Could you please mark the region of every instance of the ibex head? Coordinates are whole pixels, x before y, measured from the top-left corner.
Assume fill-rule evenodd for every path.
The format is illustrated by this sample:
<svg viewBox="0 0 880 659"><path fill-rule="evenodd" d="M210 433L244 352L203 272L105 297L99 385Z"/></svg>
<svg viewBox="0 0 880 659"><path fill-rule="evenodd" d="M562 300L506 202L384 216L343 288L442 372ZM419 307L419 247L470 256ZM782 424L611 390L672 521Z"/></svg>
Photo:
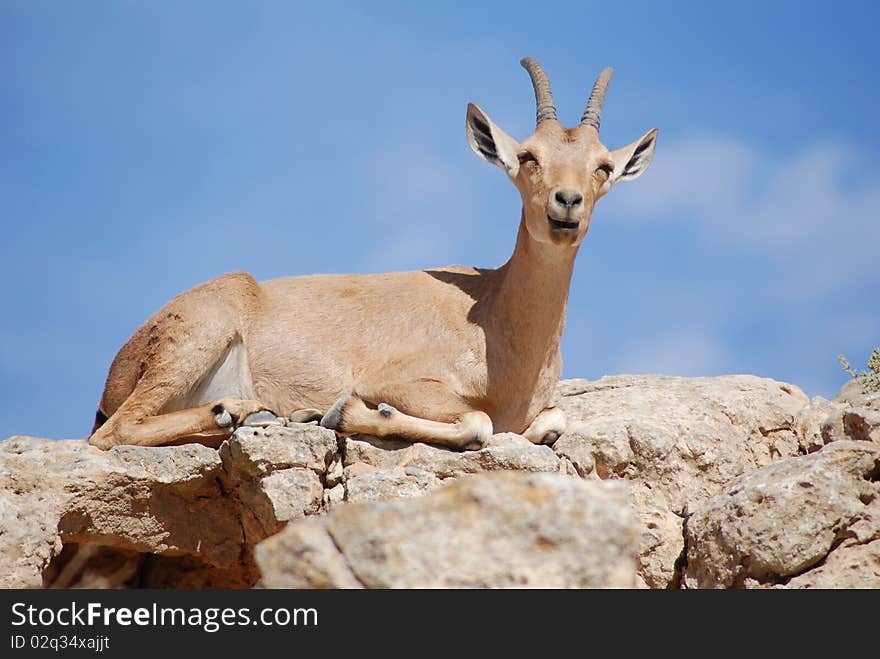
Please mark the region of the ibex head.
<svg viewBox="0 0 880 659"><path fill-rule="evenodd" d="M605 69L597 79L579 125L571 130L558 123L548 78L538 62L528 57L520 62L531 76L537 104L537 126L534 134L520 144L495 125L484 111L474 104L468 104L466 127L469 145L481 158L504 169L522 195L526 227L531 237L537 241L565 246L578 245L586 234L595 202L617 183L638 178L652 162L658 130L652 129L630 145L612 152L601 143L598 135L602 106L612 73L610 68Z"/></svg>

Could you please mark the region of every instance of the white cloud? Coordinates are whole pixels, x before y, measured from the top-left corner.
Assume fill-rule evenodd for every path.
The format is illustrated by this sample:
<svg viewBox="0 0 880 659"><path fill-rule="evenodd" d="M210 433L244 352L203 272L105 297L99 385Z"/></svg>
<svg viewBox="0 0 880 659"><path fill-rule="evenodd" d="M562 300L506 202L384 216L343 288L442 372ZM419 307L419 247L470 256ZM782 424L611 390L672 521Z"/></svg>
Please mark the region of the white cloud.
<svg viewBox="0 0 880 659"><path fill-rule="evenodd" d="M707 328L686 327L680 330L656 337L648 341L642 340L633 343L624 348L627 356L615 371L626 373L646 373L685 376L705 376L725 373L729 367L730 359L728 350L712 331Z"/></svg>
<svg viewBox="0 0 880 659"><path fill-rule="evenodd" d="M723 241L732 247L769 255L784 265L781 290L788 294L827 292L854 279L880 272L875 248L880 242L880 177L871 172L857 150L839 145L815 144L799 152L781 157L763 152L743 142L722 137L696 137L674 144L660 144L651 172L622 194L615 195L613 205L626 219L637 222L662 221L673 215L698 225L708 239Z"/></svg>

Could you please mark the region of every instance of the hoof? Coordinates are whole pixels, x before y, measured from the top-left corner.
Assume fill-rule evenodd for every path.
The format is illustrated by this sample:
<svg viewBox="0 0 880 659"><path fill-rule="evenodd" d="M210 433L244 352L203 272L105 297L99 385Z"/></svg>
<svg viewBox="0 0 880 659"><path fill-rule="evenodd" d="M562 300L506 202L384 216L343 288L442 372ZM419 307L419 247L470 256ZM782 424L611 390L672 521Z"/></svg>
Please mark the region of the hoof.
<svg viewBox="0 0 880 659"><path fill-rule="evenodd" d="M321 420L320 425L326 428L336 430L341 430L344 420L344 411L351 398L351 394L345 394L339 398L329 411L325 414Z"/></svg>
<svg viewBox="0 0 880 659"><path fill-rule="evenodd" d="M231 427L233 424L233 418L229 411L221 407L220 411L216 411L214 416L215 422L219 428L224 428Z"/></svg>
<svg viewBox="0 0 880 659"><path fill-rule="evenodd" d="M277 416L273 412L266 410L262 410L250 414L243 420L242 425L244 426L257 427L263 427L275 425L282 425Z"/></svg>
<svg viewBox="0 0 880 659"><path fill-rule="evenodd" d="M548 446L554 444L562 434L560 433L554 430L555 431L548 431L541 439L540 443Z"/></svg>
<svg viewBox="0 0 880 659"><path fill-rule="evenodd" d="M99 435L97 431L88 438L88 444L102 450L108 450L115 445L110 439L110 438L103 435Z"/></svg>
<svg viewBox="0 0 880 659"><path fill-rule="evenodd" d="M479 436L475 436L474 438L470 440L461 447L463 451L475 451L483 449L487 446L487 440Z"/></svg>
<svg viewBox="0 0 880 659"><path fill-rule="evenodd" d="M289 418L290 423L301 423L320 422L323 416L320 410L310 408L306 409L302 409L294 411Z"/></svg>

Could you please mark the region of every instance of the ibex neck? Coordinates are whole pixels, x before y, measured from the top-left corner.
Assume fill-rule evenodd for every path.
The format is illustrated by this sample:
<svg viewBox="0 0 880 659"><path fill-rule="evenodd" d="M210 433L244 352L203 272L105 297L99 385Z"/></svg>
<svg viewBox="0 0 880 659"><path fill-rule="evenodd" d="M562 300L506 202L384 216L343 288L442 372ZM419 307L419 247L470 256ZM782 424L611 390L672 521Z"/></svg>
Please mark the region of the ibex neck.
<svg viewBox="0 0 880 659"><path fill-rule="evenodd" d="M492 335L503 338L509 353L518 366L510 363L509 367L531 371L537 377L538 373L556 353L562 332L569 288L577 247L563 247L538 242L531 238L522 218L520 225L515 250L510 260L496 271L498 279L489 308L488 321L492 326Z"/></svg>

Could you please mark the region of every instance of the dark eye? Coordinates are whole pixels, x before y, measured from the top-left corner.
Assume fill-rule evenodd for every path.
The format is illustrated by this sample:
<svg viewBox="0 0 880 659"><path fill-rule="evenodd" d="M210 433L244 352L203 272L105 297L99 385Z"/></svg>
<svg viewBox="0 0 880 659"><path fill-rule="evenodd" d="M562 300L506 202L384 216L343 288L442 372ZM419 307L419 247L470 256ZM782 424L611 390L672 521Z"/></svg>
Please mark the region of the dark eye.
<svg viewBox="0 0 880 659"><path fill-rule="evenodd" d="M598 174L603 174L606 179L611 175L614 169L613 165L609 163L604 163L599 165L595 172Z"/></svg>
<svg viewBox="0 0 880 659"><path fill-rule="evenodd" d="M537 159L534 154L529 151L524 151L519 153L518 160L521 165L528 162L532 162L537 164Z"/></svg>

